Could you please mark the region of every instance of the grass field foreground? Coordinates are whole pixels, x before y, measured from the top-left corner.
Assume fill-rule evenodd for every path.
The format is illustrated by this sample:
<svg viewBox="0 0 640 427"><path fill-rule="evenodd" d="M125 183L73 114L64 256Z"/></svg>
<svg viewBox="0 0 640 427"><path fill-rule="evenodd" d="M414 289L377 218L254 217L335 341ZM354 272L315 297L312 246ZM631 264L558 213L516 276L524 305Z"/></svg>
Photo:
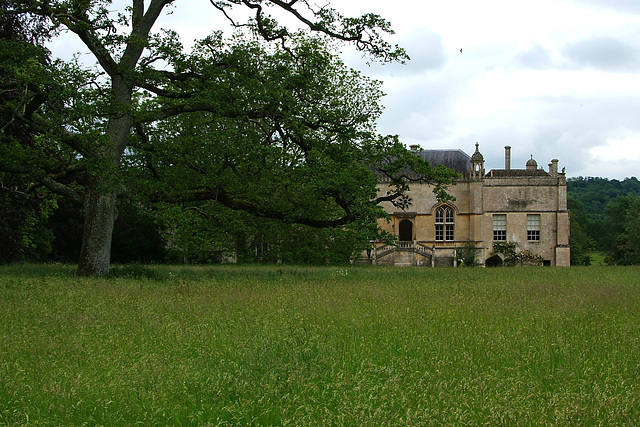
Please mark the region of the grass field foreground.
<svg viewBox="0 0 640 427"><path fill-rule="evenodd" d="M625 267L457 269L378 268L322 268L279 266L121 267L111 279L77 278L70 266L0 266L0 425L339 425L474 425L481 424L640 425L640 269Z"/></svg>

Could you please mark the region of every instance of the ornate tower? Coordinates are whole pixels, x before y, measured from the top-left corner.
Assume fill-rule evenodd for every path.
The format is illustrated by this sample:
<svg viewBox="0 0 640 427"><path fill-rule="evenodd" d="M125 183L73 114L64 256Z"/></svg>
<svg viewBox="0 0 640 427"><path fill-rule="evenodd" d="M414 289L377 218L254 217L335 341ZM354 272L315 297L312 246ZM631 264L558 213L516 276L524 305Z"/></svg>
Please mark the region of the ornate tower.
<svg viewBox="0 0 640 427"><path fill-rule="evenodd" d="M479 144L477 141L475 145L476 149L471 158L471 179L481 179L485 176L484 161L483 155L479 151Z"/></svg>

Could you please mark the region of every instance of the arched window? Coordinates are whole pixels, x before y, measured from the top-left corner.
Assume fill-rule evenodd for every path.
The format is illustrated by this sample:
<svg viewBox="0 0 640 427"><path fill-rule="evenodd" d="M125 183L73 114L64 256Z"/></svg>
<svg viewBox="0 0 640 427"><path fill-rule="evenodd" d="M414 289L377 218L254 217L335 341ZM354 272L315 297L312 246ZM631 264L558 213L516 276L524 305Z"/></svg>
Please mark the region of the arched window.
<svg viewBox="0 0 640 427"><path fill-rule="evenodd" d="M399 240L402 241L413 241L413 224L410 220L404 219L406 220L402 220L399 224Z"/></svg>
<svg viewBox="0 0 640 427"><path fill-rule="evenodd" d="M435 213L435 233L436 241L454 241L454 212L452 208L446 205L438 208Z"/></svg>

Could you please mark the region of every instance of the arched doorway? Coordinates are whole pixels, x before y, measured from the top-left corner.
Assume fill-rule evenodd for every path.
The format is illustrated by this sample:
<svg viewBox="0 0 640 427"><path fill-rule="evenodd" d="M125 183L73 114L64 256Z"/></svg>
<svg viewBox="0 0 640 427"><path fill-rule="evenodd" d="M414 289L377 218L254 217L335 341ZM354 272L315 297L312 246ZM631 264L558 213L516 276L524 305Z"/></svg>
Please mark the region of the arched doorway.
<svg viewBox="0 0 640 427"><path fill-rule="evenodd" d="M498 267L503 265L503 261L502 258L498 255L494 255L486 260L485 265L487 267Z"/></svg>
<svg viewBox="0 0 640 427"><path fill-rule="evenodd" d="M406 220L402 220L399 224L399 240L402 241L413 241L413 225L412 221L405 219Z"/></svg>

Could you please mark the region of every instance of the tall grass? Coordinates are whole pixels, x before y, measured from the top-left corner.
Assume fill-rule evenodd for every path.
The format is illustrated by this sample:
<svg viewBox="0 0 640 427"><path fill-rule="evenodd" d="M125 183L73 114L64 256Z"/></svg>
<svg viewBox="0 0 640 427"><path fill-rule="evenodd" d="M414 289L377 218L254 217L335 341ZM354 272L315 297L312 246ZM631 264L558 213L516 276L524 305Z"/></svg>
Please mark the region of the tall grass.
<svg viewBox="0 0 640 427"><path fill-rule="evenodd" d="M91 425L392 425L488 424L637 425L640 421L640 269L619 267L464 269L251 267L229 266L203 267L122 267L109 279L79 278L66 266L0 267L0 424Z"/></svg>

